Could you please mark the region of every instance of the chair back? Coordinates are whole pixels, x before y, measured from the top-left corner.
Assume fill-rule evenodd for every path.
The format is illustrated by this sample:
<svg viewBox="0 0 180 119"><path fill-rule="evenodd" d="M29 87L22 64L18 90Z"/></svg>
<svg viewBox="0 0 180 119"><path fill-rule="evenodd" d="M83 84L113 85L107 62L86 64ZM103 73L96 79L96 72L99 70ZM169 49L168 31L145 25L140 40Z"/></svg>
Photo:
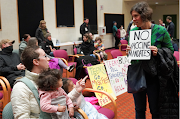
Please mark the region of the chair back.
<svg viewBox="0 0 180 119"><path fill-rule="evenodd" d="M111 53L113 59L118 57L119 56L123 56L122 53L118 50L112 50Z"/></svg>
<svg viewBox="0 0 180 119"><path fill-rule="evenodd" d="M78 54L77 53L77 48L74 48L73 51L74 51L74 55Z"/></svg>
<svg viewBox="0 0 180 119"><path fill-rule="evenodd" d="M57 50L53 51L53 53L54 57L63 58L67 60L68 60L68 55L66 51L64 50Z"/></svg>
<svg viewBox="0 0 180 119"><path fill-rule="evenodd" d="M122 51L125 51L127 47L128 46L122 45L121 48ZM121 44L127 44L129 43L125 40L120 40Z"/></svg>
<svg viewBox="0 0 180 119"><path fill-rule="evenodd" d="M173 54L177 61L179 61L179 51L174 51L174 54Z"/></svg>

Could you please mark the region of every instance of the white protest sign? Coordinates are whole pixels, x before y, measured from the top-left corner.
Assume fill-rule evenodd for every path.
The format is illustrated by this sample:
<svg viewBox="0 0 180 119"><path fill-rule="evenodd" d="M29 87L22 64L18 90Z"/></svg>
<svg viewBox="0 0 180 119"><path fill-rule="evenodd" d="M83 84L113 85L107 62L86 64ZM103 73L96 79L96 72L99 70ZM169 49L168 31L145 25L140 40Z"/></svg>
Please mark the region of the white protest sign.
<svg viewBox="0 0 180 119"><path fill-rule="evenodd" d="M105 64L107 72L111 85L112 88L116 96L118 96L126 92L127 92L127 69L128 65L126 64L119 64L119 60L116 58L117 59L113 59L105 61Z"/></svg>
<svg viewBox="0 0 180 119"><path fill-rule="evenodd" d="M126 64L131 65L131 59L129 57L125 56L118 56L117 58L119 62L119 64Z"/></svg>
<svg viewBox="0 0 180 119"><path fill-rule="evenodd" d="M145 29L147 30L142 30L130 31L130 45L131 49L128 54L129 58L132 60L145 60L150 59L151 53L150 48L149 50L149 46L151 46L151 29Z"/></svg>

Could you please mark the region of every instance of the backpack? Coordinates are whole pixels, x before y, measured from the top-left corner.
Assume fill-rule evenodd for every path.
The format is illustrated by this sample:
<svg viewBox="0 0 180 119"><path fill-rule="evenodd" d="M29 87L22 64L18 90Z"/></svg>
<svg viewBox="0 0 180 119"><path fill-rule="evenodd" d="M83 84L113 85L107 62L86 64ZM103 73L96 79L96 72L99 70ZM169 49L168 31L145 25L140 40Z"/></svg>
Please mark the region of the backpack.
<svg viewBox="0 0 180 119"><path fill-rule="evenodd" d="M120 34L120 30L118 29L117 29L116 36L119 40L121 36Z"/></svg>
<svg viewBox="0 0 180 119"><path fill-rule="evenodd" d="M40 102L39 95L38 91L29 79L25 77L22 78L17 81L20 81L24 83L24 85L25 83L27 87L33 92L34 96L35 97L37 102L39 105L40 107ZM4 108L2 114L2 119L14 119L12 107L11 102L9 102ZM39 119L51 119L51 115L49 113L43 112L42 111L40 108L40 114Z"/></svg>

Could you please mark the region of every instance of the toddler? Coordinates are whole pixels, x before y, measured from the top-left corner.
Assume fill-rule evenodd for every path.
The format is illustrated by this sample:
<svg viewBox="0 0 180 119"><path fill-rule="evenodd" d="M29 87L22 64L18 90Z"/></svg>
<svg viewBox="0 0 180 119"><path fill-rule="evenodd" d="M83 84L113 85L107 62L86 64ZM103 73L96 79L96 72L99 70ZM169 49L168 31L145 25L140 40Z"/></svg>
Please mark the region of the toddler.
<svg viewBox="0 0 180 119"><path fill-rule="evenodd" d="M95 41L94 46L96 49L94 52L98 53L100 55L101 59L106 60L107 60L107 55L104 50L105 48L103 42L102 44L102 39L100 37L96 37Z"/></svg>
<svg viewBox="0 0 180 119"><path fill-rule="evenodd" d="M57 69L47 69L49 70L45 70L39 75L39 79L36 81L37 87L38 85L38 89L40 100L40 107L42 111L49 113L51 113L51 115L52 119L71 119L69 118L73 119L74 113L73 104L71 100L67 95L65 91L61 88L63 85L62 79L61 78L61 74L59 70ZM68 109L67 111L67 107L68 105ZM68 113L69 110L69 115Z"/></svg>
<svg viewBox="0 0 180 119"><path fill-rule="evenodd" d="M90 103L86 101L85 100L81 92L82 92L82 91L85 87L85 81L88 76L87 76L83 79L82 79L75 83L77 84L75 86L74 83L69 79L65 78L61 79L63 80L63 87L62 87L71 99L72 100L74 105L76 105L76 108L80 107L87 115L89 119L109 119L104 115L99 113L94 106ZM74 114L77 119L83 119L83 118L76 110Z"/></svg>

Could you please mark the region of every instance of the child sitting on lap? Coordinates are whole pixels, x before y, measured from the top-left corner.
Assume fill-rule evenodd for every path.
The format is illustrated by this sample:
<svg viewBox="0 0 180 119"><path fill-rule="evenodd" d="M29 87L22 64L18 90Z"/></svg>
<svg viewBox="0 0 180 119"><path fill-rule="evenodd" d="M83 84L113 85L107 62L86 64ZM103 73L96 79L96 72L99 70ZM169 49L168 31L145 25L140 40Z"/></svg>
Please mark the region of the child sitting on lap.
<svg viewBox="0 0 180 119"><path fill-rule="evenodd" d="M42 111L49 113L51 113L51 115L52 119L70 119L70 117L72 117L71 119L73 119L74 113L73 104L71 100L67 95L65 91L61 88L63 85L61 77L61 74L59 70L57 69L47 69L49 70L45 70L39 75L39 79L36 82L36 83L38 86L39 95L40 99L40 107ZM67 111L67 107L68 105L68 109ZM68 111L69 109L69 113L68 115Z"/></svg>
<svg viewBox="0 0 180 119"><path fill-rule="evenodd" d="M85 87L85 81L88 76L84 77L86 78L79 80L78 83L77 81L75 86L74 83L69 79L65 78L61 79L63 80L63 87L62 87L71 99L72 100L74 105L76 105L76 109L79 107L80 108L86 113L89 119L109 119L104 115L99 113L94 106L90 103L85 101L84 97L81 92L82 92L82 91ZM76 110L75 113L74 114L77 119L83 119L83 118Z"/></svg>
<svg viewBox="0 0 180 119"><path fill-rule="evenodd" d="M104 50L105 48L103 42L102 44L102 39L100 37L96 37L95 41L94 46L96 49L94 52L98 53L100 55L101 59L106 60L107 60L107 55Z"/></svg>

